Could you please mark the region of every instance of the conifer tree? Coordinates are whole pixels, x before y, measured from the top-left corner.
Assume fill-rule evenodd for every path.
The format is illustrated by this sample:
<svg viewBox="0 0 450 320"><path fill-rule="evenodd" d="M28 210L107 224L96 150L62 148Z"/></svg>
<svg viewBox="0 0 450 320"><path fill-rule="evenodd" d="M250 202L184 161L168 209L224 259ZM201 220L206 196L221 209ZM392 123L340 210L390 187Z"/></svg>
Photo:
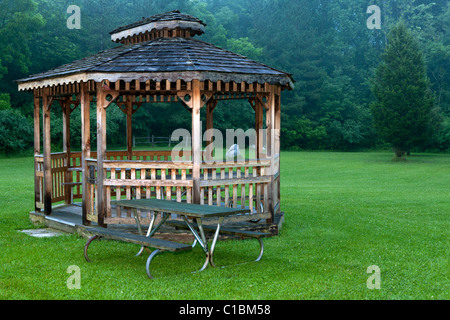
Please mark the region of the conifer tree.
<svg viewBox="0 0 450 320"><path fill-rule="evenodd" d="M403 22L399 22L389 33L387 46L382 56L383 60L377 68L372 88L376 101L370 106L374 119L375 126L379 134L384 140L392 145L397 159L402 158L412 147L419 146L427 140L429 133L430 114L434 101L429 86L424 59L418 44L406 27Z"/></svg>

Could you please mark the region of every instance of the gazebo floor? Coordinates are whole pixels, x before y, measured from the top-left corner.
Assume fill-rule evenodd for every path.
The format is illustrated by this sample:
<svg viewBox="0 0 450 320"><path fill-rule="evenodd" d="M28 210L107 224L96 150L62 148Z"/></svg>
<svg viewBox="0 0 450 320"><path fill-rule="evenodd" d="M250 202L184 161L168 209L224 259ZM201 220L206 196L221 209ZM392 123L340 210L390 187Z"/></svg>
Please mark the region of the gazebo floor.
<svg viewBox="0 0 450 320"><path fill-rule="evenodd" d="M30 212L30 219L34 225L43 225L50 228L73 234L78 234L85 238L89 237L85 230L90 227L82 225L82 208L78 205L59 205L52 208L52 215L47 216L41 212ZM275 216L275 221L267 224L265 220L256 223L250 222L244 222L224 223L224 227L231 227L244 230L260 231L269 232L274 236L278 235L284 221L284 211ZM154 236L158 238L189 243L195 239L190 232L185 230L179 230L165 224ZM108 228L124 230L138 234L137 225L114 224L114 225L109 224ZM237 239L237 237L228 235L220 235L221 239ZM93 222L92 226L96 226Z"/></svg>

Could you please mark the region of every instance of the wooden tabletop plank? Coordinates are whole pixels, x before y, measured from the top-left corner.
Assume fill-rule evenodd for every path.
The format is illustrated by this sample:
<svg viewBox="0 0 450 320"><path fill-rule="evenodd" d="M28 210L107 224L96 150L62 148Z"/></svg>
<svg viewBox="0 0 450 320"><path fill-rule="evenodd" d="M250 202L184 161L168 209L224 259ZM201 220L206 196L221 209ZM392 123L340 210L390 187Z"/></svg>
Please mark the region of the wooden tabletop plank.
<svg viewBox="0 0 450 320"><path fill-rule="evenodd" d="M181 202L177 202L165 200L153 199L135 199L133 200L123 200L111 201L111 204L124 207L148 210L182 215L199 218L226 216L240 214L250 213L250 209L230 208L215 206L194 204Z"/></svg>

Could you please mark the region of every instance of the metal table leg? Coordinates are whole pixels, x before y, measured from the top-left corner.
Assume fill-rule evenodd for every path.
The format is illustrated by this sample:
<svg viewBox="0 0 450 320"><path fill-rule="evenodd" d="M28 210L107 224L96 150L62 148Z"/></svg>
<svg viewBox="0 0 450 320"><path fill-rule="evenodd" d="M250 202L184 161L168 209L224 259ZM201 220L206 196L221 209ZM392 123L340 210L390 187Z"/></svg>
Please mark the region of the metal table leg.
<svg viewBox="0 0 450 320"><path fill-rule="evenodd" d="M96 235L95 235L90 238L89 239L85 245L84 250L84 256L87 262L93 262L89 259L88 255L87 250L88 252L88 248L91 242L95 240L100 238L100 236Z"/></svg>
<svg viewBox="0 0 450 320"><path fill-rule="evenodd" d="M215 265L213 261L213 254L215 247L220 231L220 229L224 219L224 217L220 217L219 220L215 234L213 240L210 251L209 256L209 261L212 267L215 267Z"/></svg>
<svg viewBox="0 0 450 320"><path fill-rule="evenodd" d="M150 238L151 237L156 233L169 217L169 214L163 213L161 213L162 218L160 222L154 227L155 220L158 213L156 212L152 212L152 218L149 227L147 231L146 237ZM136 255L137 256L138 256L143 252L144 246L142 246L140 250ZM138 230L141 230L140 226L139 219L137 219L138 226ZM142 235L142 231L140 231L141 236Z"/></svg>
<svg viewBox="0 0 450 320"><path fill-rule="evenodd" d="M147 232L147 236L148 238L149 234L153 228L154 223L156 218L156 215L152 210L151 215L151 221ZM139 234L142 235L142 231L140 227L140 224L139 219L136 219L137 215L136 214L136 209L134 209L133 212L135 216L136 221L138 226ZM137 256L141 255L145 247L143 245L140 250L135 256Z"/></svg>
<svg viewBox="0 0 450 320"><path fill-rule="evenodd" d="M188 220L186 216L182 216L183 219L194 236L197 243L199 243L202 248L204 252L206 257L205 262L202 267L198 272L203 271L207 266L209 262L209 257L208 248L205 235L204 236L203 228L199 227L199 230L201 234L201 237L198 233ZM200 220L200 224L199 226L201 226L201 219L196 219L198 224L198 220Z"/></svg>
<svg viewBox="0 0 450 320"><path fill-rule="evenodd" d="M195 218L198 226L199 232L197 232L193 226L188 221L187 217L183 216L183 220L184 220L191 231L195 238L195 243L199 243L203 249L206 257L205 263L199 271L203 271L209 263L212 267L216 267L213 261L213 252L219 236L221 226L223 223L224 217L220 217L214 236L211 247L209 250L201 218Z"/></svg>

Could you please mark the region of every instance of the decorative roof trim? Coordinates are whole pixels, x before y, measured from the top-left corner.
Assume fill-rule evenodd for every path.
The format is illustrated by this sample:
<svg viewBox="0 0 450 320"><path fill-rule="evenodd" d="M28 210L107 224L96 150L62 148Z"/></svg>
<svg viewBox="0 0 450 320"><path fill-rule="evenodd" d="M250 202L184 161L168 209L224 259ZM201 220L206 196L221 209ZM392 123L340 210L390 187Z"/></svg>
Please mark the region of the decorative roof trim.
<svg viewBox="0 0 450 320"><path fill-rule="evenodd" d="M158 81L167 80L173 82L177 80L183 80L187 82L194 80L206 81L207 80L214 82L220 81L227 82L233 81L237 83L245 82L250 83L256 82L260 84L268 83L273 84L278 84L290 90L294 88L293 81L286 75L243 74L235 73L185 71L182 72L139 73L134 72L126 73L80 73L59 77L23 82L18 81L18 87L19 91L26 91L35 89L60 85L92 81L99 82L106 80L113 82L120 80L127 82L137 80L141 82L145 82L149 80Z"/></svg>
<svg viewBox="0 0 450 320"><path fill-rule="evenodd" d="M158 30L162 30L166 28L171 29L181 28L182 29L190 29L196 31L201 34L205 32L205 26L197 22L190 21L176 20L172 20L170 21L157 21L135 27L117 32L111 34L111 40L114 42L118 42L125 38L132 37L136 35L142 34L146 32L149 32L155 29Z"/></svg>

